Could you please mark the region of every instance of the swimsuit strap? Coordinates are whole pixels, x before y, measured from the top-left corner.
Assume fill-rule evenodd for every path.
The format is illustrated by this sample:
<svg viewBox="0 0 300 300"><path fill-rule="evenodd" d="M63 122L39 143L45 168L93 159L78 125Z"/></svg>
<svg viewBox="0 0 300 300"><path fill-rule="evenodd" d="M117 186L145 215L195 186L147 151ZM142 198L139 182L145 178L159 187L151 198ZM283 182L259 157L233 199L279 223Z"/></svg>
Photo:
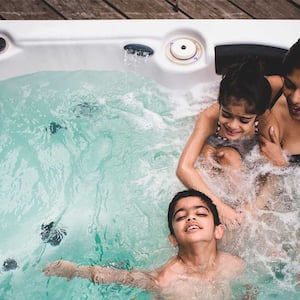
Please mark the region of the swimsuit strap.
<svg viewBox="0 0 300 300"><path fill-rule="evenodd" d="M218 135L221 128L220 122L218 120L217 124L217 128L215 134Z"/></svg>
<svg viewBox="0 0 300 300"><path fill-rule="evenodd" d="M218 140L227 141L228 141L228 138L220 136L219 134L220 128L221 130L221 125L219 121L218 121L217 125L217 129L216 130L215 135Z"/></svg>
<svg viewBox="0 0 300 300"><path fill-rule="evenodd" d="M300 162L300 154L293 154L295 155L290 155L289 158L289 163L295 164L299 164Z"/></svg>
<svg viewBox="0 0 300 300"><path fill-rule="evenodd" d="M276 94L272 100L271 99L270 106L268 107L272 108L283 93L283 88L281 87L280 89Z"/></svg>
<svg viewBox="0 0 300 300"><path fill-rule="evenodd" d="M258 125L259 123L259 121L255 121L254 126L255 135L258 135L259 131Z"/></svg>

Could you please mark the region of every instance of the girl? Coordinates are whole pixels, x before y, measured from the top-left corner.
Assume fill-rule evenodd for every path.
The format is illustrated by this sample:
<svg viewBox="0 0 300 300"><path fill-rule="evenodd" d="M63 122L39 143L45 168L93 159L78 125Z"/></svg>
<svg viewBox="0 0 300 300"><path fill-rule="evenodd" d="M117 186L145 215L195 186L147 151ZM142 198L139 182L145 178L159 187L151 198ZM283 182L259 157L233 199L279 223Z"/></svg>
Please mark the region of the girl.
<svg viewBox="0 0 300 300"><path fill-rule="evenodd" d="M202 191L212 199L217 208L223 223L228 226L235 226L241 222L241 216L232 208L223 202L207 185L204 181L200 170L194 167L199 155L204 159L213 158L220 163L221 167L225 165L239 169L243 158L257 143L258 131L260 126L272 121L269 112L266 113L271 95L271 87L267 80L263 75L261 66L257 59L249 58L243 62L235 65L230 68L223 77L220 84L218 102L200 114L194 130L186 145L180 158L177 170L177 176L187 187ZM261 117L265 112L263 120Z"/></svg>

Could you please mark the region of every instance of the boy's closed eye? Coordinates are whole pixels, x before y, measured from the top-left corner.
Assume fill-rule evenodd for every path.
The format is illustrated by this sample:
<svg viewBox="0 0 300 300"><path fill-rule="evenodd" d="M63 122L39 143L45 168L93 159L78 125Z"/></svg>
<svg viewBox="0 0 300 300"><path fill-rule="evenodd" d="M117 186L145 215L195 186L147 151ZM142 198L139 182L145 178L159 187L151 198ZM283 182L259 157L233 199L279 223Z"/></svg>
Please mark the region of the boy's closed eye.
<svg viewBox="0 0 300 300"><path fill-rule="evenodd" d="M209 215L209 213L208 208L200 206L202 207L198 207L194 212L194 214L200 217L205 217ZM186 217L187 219L188 213L184 210L179 210L175 213L174 217L175 221L180 221L185 219Z"/></svg>
<svg viewBox="0 0 300 300"><path fill-rule="evenodd" d="M184 220L186 216L179 216L175 218L175 221L179 221Z"/></svg>
<svg viewBox="0 0 300 300"><path fill-rule="evenodd" d="M205 217L209 215L206 213L197 213L197 215L201 217Z"/></svg>

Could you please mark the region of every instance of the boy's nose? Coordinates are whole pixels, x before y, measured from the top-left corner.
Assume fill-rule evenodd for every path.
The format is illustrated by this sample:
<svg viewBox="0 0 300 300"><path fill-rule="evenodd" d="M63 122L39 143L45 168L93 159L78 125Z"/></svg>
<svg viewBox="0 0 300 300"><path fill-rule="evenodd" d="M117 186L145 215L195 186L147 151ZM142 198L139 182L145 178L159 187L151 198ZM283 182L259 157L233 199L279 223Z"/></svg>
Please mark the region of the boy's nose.
<svg viewBox="0 0 300 300"><path fill-rule="evenodd" d="M194 217L188 217L187 220L188 221L196 220L197 219L193 216Z"/></svg>

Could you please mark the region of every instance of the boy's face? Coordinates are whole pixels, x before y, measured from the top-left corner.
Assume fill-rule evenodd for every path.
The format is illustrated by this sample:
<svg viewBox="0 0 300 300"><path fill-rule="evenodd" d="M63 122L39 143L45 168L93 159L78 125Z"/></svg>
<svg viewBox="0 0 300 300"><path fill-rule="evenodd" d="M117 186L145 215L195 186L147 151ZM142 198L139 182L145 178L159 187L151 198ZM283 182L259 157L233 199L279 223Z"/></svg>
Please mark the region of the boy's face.
<svg viewBox="0 0 300 300"><path fill-rule="evenodd" d="M293 119L298 120L300 121L300 69L293 69L293 71L284 78L284 83L283 92L287 100L289 111L290 114Z"/></svg>
<svg viewBox="0 0 300 300"><path fill-rule="evenodd" d="M220 107L219 121L221 126L220 134L224 136L230 140L235 140L247 135L253 134L254 124L256 118L256 114L250 114L246 112L246 102L243 100L236 102L234 97L230 103L230 104Z"/></svg>
<svg viewBox="0 0 300 300"><path fill-rule="evenodd" d="M214 219L212 213L205 202L198 197L193 196L180 199L176 204L172 220L172 223L175 235L176 245L186 245L197 242L210 241L221 238L223 234L220 236L218 228L219 226L214 226ZM174 244L174 240L170 242Z"/></svg>

